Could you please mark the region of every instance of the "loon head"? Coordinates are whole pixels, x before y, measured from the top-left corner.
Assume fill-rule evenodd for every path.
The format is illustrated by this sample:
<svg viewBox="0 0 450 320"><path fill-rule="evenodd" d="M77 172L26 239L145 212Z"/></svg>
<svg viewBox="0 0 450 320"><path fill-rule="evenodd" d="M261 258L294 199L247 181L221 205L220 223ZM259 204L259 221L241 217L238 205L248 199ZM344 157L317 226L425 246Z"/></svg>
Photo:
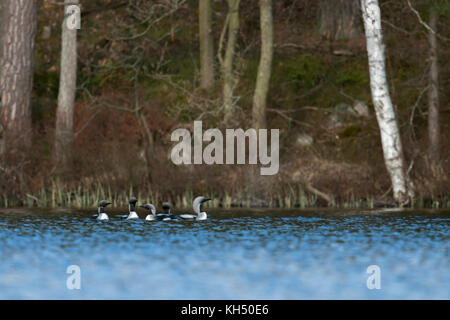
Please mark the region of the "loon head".
<svg viewBox="0 0 450 320"><path fill-rule="evenodd" d="M103 213L105 212L104 208L110 204L112 203L105 200L101 200L98 204L98 213L101 214L99 213Z"/></svg>
<svg viewBox="0 0 450 320"><path fill-rule="evenodd" d="M164 202L162 205L163 213L166 214L170 214L170 204L168 202Z"/></svg>
<svg viewBox="0 0 450 320"><path fill-rule="evenodd" d="M146 203L148 204L145 204L138 207L144 208L148 210L150 210L151 214L156 215L156 209L154 205L150 203Z"/></svg>
<svg viewBox="0 0 450 320"><path fill-rule="evenodd" d="M210 198L207 198L203 196L199 196L195 198L193 202L193 210L198 214L196 215L200 215L202 214L201 209L201 205L205 202L211 200ZM206 213L205 214L206 216Z"/></svg>

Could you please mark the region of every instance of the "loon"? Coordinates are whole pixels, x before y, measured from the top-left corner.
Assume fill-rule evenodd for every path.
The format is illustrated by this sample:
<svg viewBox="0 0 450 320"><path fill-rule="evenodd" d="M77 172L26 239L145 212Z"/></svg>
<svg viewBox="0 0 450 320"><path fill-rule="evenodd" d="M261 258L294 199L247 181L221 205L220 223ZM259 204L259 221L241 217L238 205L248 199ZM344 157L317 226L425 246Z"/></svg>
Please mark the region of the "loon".
<svg viewBox="0 0 450 320"><path fill-rule="evenodd" d="M147 215L145 219L145 220L149 221L153 221L158 220L156 214L156 209L154 205L150 203L146 203L148 204L141 205L138 207L144 208L150 211L150 214Z"/></svg>
<svg viewBox="0 0 450 320"><path fill-rule="evenodd" d="M196 214L197 215L186 214L178 215L179 218L183 220L206 220L207 218L207 213L205 212L201 212L201 205L205 202L211 200L210 198L207 198L203 196L199 196L194 199L193 204L193 209Z"/></svg>
<svg viewBox="0 0 450 320"><path fill-rule="evenodd" d="M135 210L135 206L137 202L137 200L135 197L131 197L129 201L129 214L126 216L122 216L122 219L130 220L131 219L139 219L139 217L136 212Z"/></svg>
<svg viewBox="0 0 450 320"><path fill-rule="evenodd" d="M91 218L98 220L108 220L109 218L107 214L105 212L105 207L111 203L106 200L101 200L98 204L98 214L93 215Z"/></svg>
<svg viewBox="0 0 450 320"><path fill-rule="evenodd" d="M154 205L150 203L145 204L140 206L142 208L146 208L144 209L150 210L150 214L145 218L145 220L150 221L161 220L166 221L170 220L175 219L175 215L170 212L170 207L169 203L165 202L162 206L163 210L163 213L156 214L156 209Z"/></svg>
<svg viewBox="0 0 450 320"><path fill-rule="evenodd" d="M176 218L174 214L170 212L170 205L168 202L164 202L162 205L163 211L164 212L156 215L161 219L165 221L174 219Z"/></svg>

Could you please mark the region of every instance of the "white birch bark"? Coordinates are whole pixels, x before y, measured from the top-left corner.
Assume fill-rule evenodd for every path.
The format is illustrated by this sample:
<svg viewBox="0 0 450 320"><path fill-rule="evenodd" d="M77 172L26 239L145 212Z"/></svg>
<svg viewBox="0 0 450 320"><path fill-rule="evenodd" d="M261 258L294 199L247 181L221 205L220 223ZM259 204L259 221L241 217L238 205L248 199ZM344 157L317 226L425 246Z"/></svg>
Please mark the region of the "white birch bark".
<svg viewBox="0 0 450 320"><path fill-rule="evenodd" d="M63 22L62 27L61 58L58 103L56 114L55 149L55 156L57 163L62 170L70 169L72 158L72 148L74 135L73 128L74 107L76 90L77 68L77 29L75 28L72 30L68 27L66 18ZM65 0L65 2L71 4L78 3L78 0Z"/></svg>
<svg viewBox="0 0 450 320"><path fill-rule="evenodd" d="M361 5L366 37L370 77L370 83L373 102L379 127L385 163L387 169L391 180L394 198L397 201L402 204L407 203L414 195L413 186L407 176L399 129L394 108L390 97L386 74L384 48L381 25L381 15L378 0L361 0Z"/></svg>

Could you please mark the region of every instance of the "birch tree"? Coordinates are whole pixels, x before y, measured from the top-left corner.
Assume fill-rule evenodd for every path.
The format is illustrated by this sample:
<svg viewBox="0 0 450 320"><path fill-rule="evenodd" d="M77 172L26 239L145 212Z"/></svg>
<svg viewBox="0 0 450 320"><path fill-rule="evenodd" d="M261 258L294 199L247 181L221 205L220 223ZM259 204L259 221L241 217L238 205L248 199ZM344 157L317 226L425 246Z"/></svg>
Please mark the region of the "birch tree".
<svg viewBox="0 0 450 320"><path fill-rule="evenodd" d="M381 15L378 0L361 0L361 6L366 38L372 98L380 131L382 146L386 168L390 176L393 192L394 199L401 204L406 204L414 195L413 186L407 175L399 130L396 116L389 92L386 74L384 48L381 24Z"/></svg>
<svg viewBox="0 0 450 320"><path fill-rule="evenodd" d="M66 7L64 7L65 17L62 24L61 57L59 86L58 101L56 116L55 145L55 157L58 167L64 171L70 170L72 161L72 151L74 135L73 127L74 107L76 90L77 68L77 30L74 19L78 19L76 11L68 12L69 5L79 3L79 0L65 0Z"/></svg>
<svg viewBox="0 0 450 320"><path fill-rule="evenodd" d="M440 133L439 116L439 72L438 59L437 38L436 34L437 30L437 25L438 15L436 8L432 7L430 10L429 25L431 29L428 33L428 37L430 48L429 58L430 62L429 77L428 100L428 125L429 147L429 157L434 164L438 163L440 157L439 152L439 137Z"/></svg>
<svg viewBox="0 0 450 320"><path fill-rule="evenodd" d="M256 86L253 98L253 108L252 112L253 116L253 125L255 129L266 128L266 105L272 66L273 54L273 27L272 4L272 0L259 0L260 10L261 45L261 55L257 73Z"/></svg>
<svg viewBox="0 0 450 320"><path fill-rule="evenodd" d="M31 142L31 98L33 83L33 70L34 58L35 38L37 26L37 0L2 0L2 11L3 15L1 19L2 25L2 41L0 57L0 95L1 99L0 114L0 125L2 133L2 149L11 149L15 150L23 145L28 146Z"/></svg>
<svg viewBox="0 0 450 320"><path fill-rule="evenodd" d="M233 114L233 107L234 103L233 98L233 92L236 85L237 81L233 73L233 66L235 54L235 50L239 28L239 6L240 0L228 0L228 12L222 33L220 39L218 53L218 57L221 67L223 82L223 95L224 117L224 123L226 124L230 122ZM227 42L224 56L222 56L222 47L226 32L227 34Z"/></svg>
<svg viewBox="0 0 450 320"><path fill-rule="evenodd" d="M201 88L208 89L212 87L214 83L214 51L213 46L212 23L212 17L211 0L199 0L199 31L200 53L200 69L201 67L200 76L201 77L200 82Z"/></svg>

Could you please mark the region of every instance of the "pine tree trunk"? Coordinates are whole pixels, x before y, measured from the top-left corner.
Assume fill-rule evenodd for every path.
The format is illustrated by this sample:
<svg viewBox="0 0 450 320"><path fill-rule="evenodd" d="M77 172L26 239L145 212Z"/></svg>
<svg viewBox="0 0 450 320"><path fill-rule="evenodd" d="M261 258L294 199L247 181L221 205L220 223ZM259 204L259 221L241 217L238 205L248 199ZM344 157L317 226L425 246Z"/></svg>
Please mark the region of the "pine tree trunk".
<svg viewBox="0 0 450 320"><path fill-rule="evenodd" d="M212 19L211 0L199 0L199 31L200 53L201 78L200 81L201 88L205 89L209 89L213 86L214 82L214 51L213 47L212 24Z"/></svg>
<svg viewBox="0 0 450 320"><path fill-rule="evenodd" d="M65 172L69 171L72 167L72 153L74 134L73 122L75 97L76 91L77 67L77 29L70 30L67 25L67 17L63 20L62 29L61 54L60 76L58 100L56 115L55 148L55 160L60 171ZM78 0L65 0L66 3L73 3L78 2Z"/></svg>
<svg viewBox="0 0 450 320"><path fill-rule="evenodd" d="M438 164L440 156L439 151L439 137L440 133L439 116L439 79L438 81L439 73L438 59L437 44L437 38L435 33L429 32L430 56L429 84L428 95L428 124L429 146L429 156L433 164ZM438 15L435 9L431 9L429 24L431 28L437 32L437 23Z"/></svg>
<svg viewBox="0 0 450 320"><path fill-rule="evenodd" d="M225 125L229 123L233 114L233 92L237 81L233 73L233 65L236 45L239 28L239 4L240 0L228 0L229 13L228 14L228 36L226 49L222 67L223 85L224 120Z"/></svg>
<svg viewBox="0 0 450 320"><path fill-rule="evenodd" d="M33 70L34 58L35 38L37 26L37 0L2 0L2 7L3 15L1 19L2 25L2 43L0 56L0 94L1 98L0 119L0 131L3 131L1 139L2 151L11 150L17 150L23 146L29 146L31 142L31 98L33 82Z"/></svg>
<svg viewBox="0 0 450 320"><path fill-rule="evenodd" d="M414 195L413 185L409 180L407 176L399 129L394 109L389 92L386 74L384 48L381 25L381 19L380 8L377 0L361 0L362 13L365 29L369 67L372 98L379 126L383 151L385 162L392 184L394 199L401 204L407 203Z"/></svg>
<svg viewBox="0 0 450 320"><path fill-rule="evenodd" d="M272 66L273 52L273 28L272 5L272 0L260 0L260 17L261 39L261 55L257 75L255 92L253 98L253 125L255 129L266 128L266 105Z"/></svg>
<svg viewBox="0 0 450 320"><path fill-rule="evenodd" d="M319 31L321 35L331 40L350 39L361 34L361 23L360 10L358 0L320 0L320 12Z"/></svg>

